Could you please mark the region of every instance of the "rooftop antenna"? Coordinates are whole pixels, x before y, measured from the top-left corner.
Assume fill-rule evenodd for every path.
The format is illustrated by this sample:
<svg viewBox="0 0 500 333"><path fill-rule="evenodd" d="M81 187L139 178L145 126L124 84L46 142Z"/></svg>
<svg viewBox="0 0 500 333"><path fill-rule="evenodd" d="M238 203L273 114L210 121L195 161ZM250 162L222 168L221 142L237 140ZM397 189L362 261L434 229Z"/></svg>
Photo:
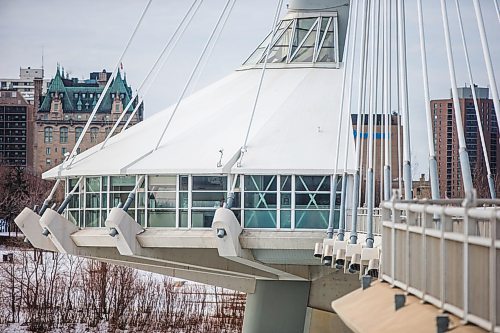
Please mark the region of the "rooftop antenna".
<svg viewBox="0 0 500 333"><path fill-rule="evenodd" d="M42 77L43 79L44 77L44 46L42 45L41 61Z"/></svg>

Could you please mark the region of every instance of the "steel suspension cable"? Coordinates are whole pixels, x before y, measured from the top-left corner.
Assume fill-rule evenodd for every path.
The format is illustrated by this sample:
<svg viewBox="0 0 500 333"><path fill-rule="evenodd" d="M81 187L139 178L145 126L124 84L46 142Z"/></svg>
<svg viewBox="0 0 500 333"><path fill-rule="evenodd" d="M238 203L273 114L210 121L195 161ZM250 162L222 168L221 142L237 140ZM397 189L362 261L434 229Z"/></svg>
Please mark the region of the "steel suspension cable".
<svg viewBox="0 0 500 333"><path fill-rule="evenodd" d="M344 104L346 88L346 57L350 56L348 50L350 46L350 36L352 32L352 21L353 10L352 6L349 6L348 23L345 40L343 59L344 66L342 75L341 96L340 106L337 131L337 140L334 172L332 176L331 187L329 221L327 231L327 238L333 238L334 224L334 217L335 205L337 190L337 182L339 173L338 170L340 143L342 131L343 119L345 111ZM349 129L346 127L347 137L348 142Z"/></svg>
<svg viewBox="0 0 500 333"><path fill-rule="evenodd" d="M371 92L370 95L368 135L368 151L366 177L365 190L367 194L367 227L366 246L372 249L374 240L373 231L374 188L374 172L373 167L375 158L374 131L374 118L377 114L377 99L378 67L379 26L380 4L380 0L374 0L372 3L372 29L371 47L372 51L370 88Z"/></svg>
<svg viewBox="0 0 500 333"><path fill-rule="evenodd" d="M203 0L194 0L192 3L171 37L163 48L155 61L127 105L101 145L99 149L103 149L110 138L114 133L128 111L133 104L134 100L138 99L136 106L127 121L128 124L135 115L135 113L139 108L142 103L144 96L147 91L151 87L151 83L148 84L146 92L142 93L140 98L137 97L146 83L151 82L150 78L153 73L158 73L161 68L173 49L174 49L178 41L182 36L194 16L202 4ZM154 75L155 79L156 75Z"/></svg>
<svg viewBox="0 0 500 333"><path fill-rule="evenodd" d="M474 8L476 16L477 23L480 35L481 45L482 45L483 55L486 66L489 82L493 100L498 127L498 130L500 134L500 101L496 82L495 75L492 64L489 47L484 25L484 21L482 15L481 8L478 0L473 0Z"/></svg>
<svg viewBox="0 0 500 333"><path fill-rule="evenodd" d="M487 174L488 182L491 198L495 199L496 197L494 179L491 171L489 158L485 140L481 118L479 111L478 99L477 96L469 58L467 44L464 31L463 26L459 2L458 0L455 0L456 7L458 20L464 53L464 55L466 62L468 76L471 87L472 94L474 102L474 106L476 117L477 124L480 136L481 143L485 162L487 170Z"/></svg>
<svg viewBox="0 0 500 333"><path fill-rule="evenodd" d="M457 86L455 72L454 63L451 45L447 12L445 0L440 0L444 34L445 34L445 43L448 62L448 68L452 93L453 105L459 145L459 154L462 177L464 188L466 195L470 193L473 189L471 173L464 132Z"/></svg>
<svg viewBox="0 0 500 333"><path fill-rule="evenodd" d="M411 163L410 125L409 118L408 90L407 71L406 44L405 19L405 8L403 0L398 0L398 32L399 30L398 38L399 60L400 89L399 94L401 97L401 105L403 120L403 170L404 184L405 200L412 200L412 186Z"/></svg>
<svg viewBox="0 0 500 333"><path fill-rule="evenodd" d="M401 147L402 149L402 142L401 138L402 134L401 127L401 117L402 119L400 90L401 82L399 73L400 63L400 57L399 55L400 51L398 47L399 33L398 24L399 18L397 14L399 6L398 2L396 0L395 7L395 19L396 23L395 32L395 41L396 45L395 49L396 57L396 67L395 71L396 81L396 93L397 126L397 134L398 138L397 140L398 148L397 146L398 169L398 185L399 199L403 196L402 175L402 164L403 166Z"/></svg>
<svg viewBox="0 0 500 333"><path fill-rule="evenodd" d="M163 129L161 134L153 150L156 151L159 147L167 130L169 127L191 83L207 51L208 47L212 40L216 32L222 21L222 19L228 8L233 8L229 6L231 2L237 0L227 0L224 6L223 10L219 16L215 26L214 27L194 67L182 91L166 124Z"/></svg>
<svg viewBox="0 0 500 333"><path fill-rule="evenodd" d="M392 185L390 150L389 140L393 140L389 133L390 124L392 120L390 116L390 91L391 87L390 83L391 75L391 33L390 29L391 19L391 4L390 0L384 0L384 71L383 78L384 76L383 93L383 110L385 118L384 125L384 148L385 152L384 159L384 174L383 178L384 186L384 200L390 200Z"/></svg>
<svg viewBox="0 0 500 333"><path fill-rule="evenodd" d="M283 0L278 0L278 3L273 21L272 33L269 42L267 46L265 57L257 90L253 105L252 110L243 145L241 148L240 156L237 163L237 167L241 167L242 160L245 153L247 149L247 145L250 132L254 117L258 102L267 65L270 52L277 29L278 22L279 18L279 14L283 4Z"/></svg>
<svg viewBox="0 0 500 333"><path fill-rule="evenodd" d="M497 16L499 22L500 24L500 11L499 6L497 0L493 0Z"/></svg>
<svg viewBox="0 0 500 333"><path fill-rule="evenodd" d="M358 19L358 1L352 3L353 7L352 11L354 14L352 25L350 22L350 29L352 29L352 42L350 44L351 51L347 59L343 58L349 71L348 77L349 81L347 96L347 103L343 103L347 110L347 114L346 114L344 127L346 130L346 138L347 142L344 156L344 160L342 182L341 199L339 219L339 229L337 237L339 241L343 241L344 237L346 221L346 211L347 189L347 182L348 174L347 169L348 153L351 148L350 145L352 133L352 128L350 116L353 85L353 77L356 48L356 42Z"/></svg>
<svg viewBox="0 0 500 333"><path fill-rule="evenodd" d="M369 49L370 48L366 47L364 56L365 76L363 80L362 96L365 96L362 100L362 107L361 120L362 118L360 136L361 134L360 155L359 167L360 181L360 187L358 193L359 201L358 206L362 205L361 204L361 200L362 196L361 185L366 180L365 173L364 164L365 155L367 155L367 149L365 149L365 133L366 111L368 103L367 102L370 98L372 90L368 89L369 79L369 73L368 71L370 58L369 57ZM367 40L366 43L369 44L369 27L367 22L366 28L367 30L366 36ZM365 193L364 204L367 200L366 195L366 190ZM370 8L370 4L368 2L367 6ZM366 19L370 20L370 16Z"/></svg>
<svg viewBox="0 0 500 333"><path fill-rule="evenodd" d="M368 32L367 26L369 6L367 4L366 0L362 1L363 6L361 8L362 18L361 16L362 22L360 43L360 72L358 86L358 101L357 106L358 106L356 138L356 171L354 175L353 190L353 196L351 228L350 240L352 245L357 243L357 216L359 203L360 181L360 174L361 132L360 134L361 126L361 121L365 121L360 117L363 111L364 114L363 101L364 97L362 92L365 74L365 67L367 36Z"/></svg>
<svg viewBox="0 0 500 333"><path fill-rule="evenodd" d="M201 74L203 73L206 66L211 57L216 45L220 38L229 18L229 15L226 15L224 18L220 28L217 33L213 41L210 46L206 56L200 67L200 69L196 75L193 82L194 82L191 87L192 91L196 89L197 86L200 79ZM229 13L232 12L234 6L236 2L235 0L231 5L231 8L229 9Z"/></svg>
<svg viewBox="0 0 500 333"><path fill-rule="evenodd" d="M423 81L424 97L426 116L427 136L429 155L429 165L431 188L432 199L436 200L440 198L439 189L439 184L434 138L433 131L432 114L430 104L427 61L424 26L423 13L421 0L417 0L417 11L419 30L420 45L421 61Z"/></svg>

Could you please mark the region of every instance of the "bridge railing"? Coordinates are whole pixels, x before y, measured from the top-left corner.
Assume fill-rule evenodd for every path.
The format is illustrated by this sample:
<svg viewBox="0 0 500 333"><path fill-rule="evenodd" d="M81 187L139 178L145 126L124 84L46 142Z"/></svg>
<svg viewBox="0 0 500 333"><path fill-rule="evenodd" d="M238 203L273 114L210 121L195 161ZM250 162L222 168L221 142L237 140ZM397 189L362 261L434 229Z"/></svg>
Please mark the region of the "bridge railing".
<svg viewBox="0 0 500 333"><path fill-rule="evenodd" d="M380 275L382 279L436 306L465 320L491 331L500 331L500 282L498 278L500 269L500 200L454 201L441 200L422 202L387 201L382 203L382 258Z"/></svg>

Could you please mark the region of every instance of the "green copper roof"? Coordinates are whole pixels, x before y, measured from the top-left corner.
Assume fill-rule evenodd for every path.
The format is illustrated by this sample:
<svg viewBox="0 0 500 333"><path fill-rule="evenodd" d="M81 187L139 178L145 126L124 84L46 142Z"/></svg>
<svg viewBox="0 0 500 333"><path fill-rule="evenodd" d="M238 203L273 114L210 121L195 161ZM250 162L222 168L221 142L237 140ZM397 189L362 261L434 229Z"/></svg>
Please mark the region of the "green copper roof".
<svg viewBox="0 0 500 333"><path fill-rule="evenodd" d="M90 82L81 82L76 79L66 79L62 76L58 65L56 73L50 84L46 95L44 98L38 111L41 112L49 112L52 100L56 95L62 98L63 103L62 108L64 113L91 112L104 88L94 81ZM127 84L125 79L123 79L120 72L118 72L99 108L98 112L103 113L110 113L112 107L113 99L116 95L121 99L124 107L128 104L132 96L132 89Z"/></svg>

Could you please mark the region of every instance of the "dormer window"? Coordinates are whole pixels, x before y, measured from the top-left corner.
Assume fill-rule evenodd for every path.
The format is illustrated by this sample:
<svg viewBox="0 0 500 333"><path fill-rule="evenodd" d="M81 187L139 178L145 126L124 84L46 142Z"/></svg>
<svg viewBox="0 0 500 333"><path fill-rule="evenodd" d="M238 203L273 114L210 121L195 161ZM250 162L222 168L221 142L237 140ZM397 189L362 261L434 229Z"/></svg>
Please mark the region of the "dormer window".
<svg viewBox="0 0 500 333"><path fill-rule="evenodd" d="M55 93L53 92L52 91L50 95L53 99L55 97Z"/></svg>
<svg viewBox="0 0 500 333"><path fill-rule="evenodd" d="M100 98L101 94L99 92L96 97L99 98Z"/></svg>
<svg viewBox="0 0 500 333"><path fill-rule="evenodd" d="M93 98L93 93L90 93L89 96L89 98Z"/></svg>
<svg viewBox="0 0 500 333"><path fill-rule="evenodd" d="M84 93L82 93L82 98L86 98L86 94Z"/></svg>
<svg viewBox="0 0 500 333"><path fill-rule="evenodd" d="M113 93L111 93L111 98L114 99L115 98L115 94Z"/></svg>
<svg viewBox="0 0 500 333"><path fill-rule="evenodd" d="M74 93L74 98L78 98L78 93Z"/></svg>
<svg viewBox="0 0 500 333"><path fill-rule="evenodd" d="M125 94L121 93L123 94L120 94L120 98L123 99L125 98Z"/></svg>
<svg viewBox="0 0 500 333"><path fill-rule="evenodd" d="M62 100L63 97L63 93L60 93L59 96Z"/></svg>

